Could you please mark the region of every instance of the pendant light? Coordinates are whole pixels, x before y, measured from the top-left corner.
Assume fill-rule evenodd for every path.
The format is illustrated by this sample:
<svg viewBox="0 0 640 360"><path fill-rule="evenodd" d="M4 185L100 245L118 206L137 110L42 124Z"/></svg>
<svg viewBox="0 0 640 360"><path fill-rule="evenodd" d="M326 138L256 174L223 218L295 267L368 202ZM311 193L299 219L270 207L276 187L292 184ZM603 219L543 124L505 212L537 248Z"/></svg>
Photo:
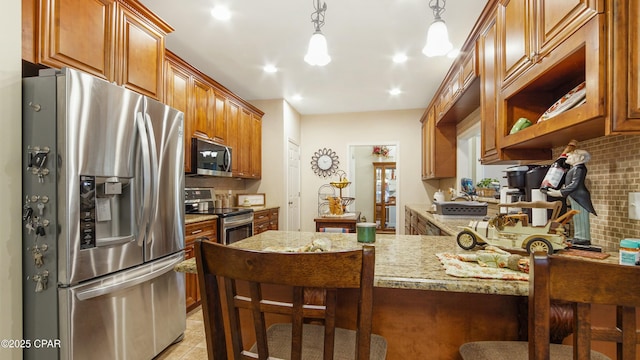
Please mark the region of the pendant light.
<svg viewBox="0 0 640 360"><path fill-rule="evenodd" d="M441 16L445 11L446 0L430 0L429 7L433 10L434 16L434 20L430 26L427 33L427 39L426 44L422 51L425 55L429 57L446 55L453 47L449 39L447 28L445 23ZM440 6L440 2L442 2L442 6Z"/></svg>
<svg viewBox="0 0 640 360"><path fill-rule="evenodd" d="M320 0L316 0L314 4L315 11L311 15L311 20L314 25L315 31L310 39L307 53L304 58L305 61L311 65L316 66L325 66L332 60L328 53L326 39L320 29L324 24L325 12L327 8L326 2L320 7Z"/></svg>

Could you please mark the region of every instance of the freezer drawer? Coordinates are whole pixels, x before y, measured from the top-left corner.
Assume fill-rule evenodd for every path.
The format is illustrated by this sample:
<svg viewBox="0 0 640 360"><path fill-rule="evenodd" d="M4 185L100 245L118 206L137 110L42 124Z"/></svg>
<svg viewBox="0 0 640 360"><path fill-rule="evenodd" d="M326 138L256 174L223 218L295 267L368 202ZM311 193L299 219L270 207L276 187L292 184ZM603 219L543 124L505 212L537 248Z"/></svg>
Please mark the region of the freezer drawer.
<svg viewBox="0 0 640 360"><path fill-rule="evenodd" d="M60 289L60 315L61 359L75 360L80 359L139 359L143 360L151 359L184 334L186 324L184 280L184 275L174 271L173 267L184 258L184 253L180 252L174 255L104 279L66 289Z"/></svg>

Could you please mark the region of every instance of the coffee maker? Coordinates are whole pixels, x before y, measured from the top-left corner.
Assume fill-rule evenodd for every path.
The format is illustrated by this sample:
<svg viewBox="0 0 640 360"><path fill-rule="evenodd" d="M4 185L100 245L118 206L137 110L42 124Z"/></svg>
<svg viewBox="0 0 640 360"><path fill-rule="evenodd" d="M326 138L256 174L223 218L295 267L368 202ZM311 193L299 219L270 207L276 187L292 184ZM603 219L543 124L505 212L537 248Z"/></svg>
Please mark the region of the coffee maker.
<svg viewBox="0 0 640 360"><path fill-rule="evenodd" d="M507 187L500 190L500 203L513 203L521 201L527 201L526 173L535 166L531 165L522 165L518 166L513 166L506 169ZM501 207L501 213L518 213L522 211L522 208L508 207L510 208Z"/></svg>
<svg viewBox="0 0 640 360"><path fill-rule="evenodd" d="M563 200L543 194L539 189L544 178L549 168L548 165L538 166L540 165L523 165L506 168L506 173L508 188L501 191L501 198L501 203L510 203L520 201L524 201L528 202L535 201L552 201ZM545 225L551 213L551 210L535 209L537 210L508 208L510 213L517 212L526 212L534 225ZM563 201L563 209L561 213L567 210ZM506 198L502 197L503 192Z"/></svg>

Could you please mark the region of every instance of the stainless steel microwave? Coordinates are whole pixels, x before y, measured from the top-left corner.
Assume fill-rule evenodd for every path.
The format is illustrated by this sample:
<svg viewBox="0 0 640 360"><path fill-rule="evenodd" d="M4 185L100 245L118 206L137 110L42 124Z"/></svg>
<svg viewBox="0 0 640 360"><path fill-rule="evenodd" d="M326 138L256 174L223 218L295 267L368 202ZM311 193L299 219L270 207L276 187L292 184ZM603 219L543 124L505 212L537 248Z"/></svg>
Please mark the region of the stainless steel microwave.
<svg viewBox="0 0 640 360"><path fill-rule="evenodd" d="M218 143L197 138L192 138L191 142L191 174L196 175L204 175L226 177L232 177L232 158L231 154L232 148Z"/></svg>

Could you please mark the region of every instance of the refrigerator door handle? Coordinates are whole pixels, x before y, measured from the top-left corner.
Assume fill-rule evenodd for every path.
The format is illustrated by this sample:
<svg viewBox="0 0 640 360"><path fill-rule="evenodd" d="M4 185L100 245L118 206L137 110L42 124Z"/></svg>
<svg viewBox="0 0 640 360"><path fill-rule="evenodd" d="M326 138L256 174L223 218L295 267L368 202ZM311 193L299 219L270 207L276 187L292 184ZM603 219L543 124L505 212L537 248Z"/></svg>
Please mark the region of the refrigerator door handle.
<svg viewBox="0 0 640 360"><path fill-rule="evenodd" d="M135 240L135 236L123 236L121 237L112 237L96 239L96 246L99 247L108 247L127 243Z"/></svg>
<svg viewBox="0 0 640 360"><path fill-rule="evenodd" d="M83 291L79 291L76 295L78 300L82 301L98 297L107 294L122 290L127 288L141 284L174 270L175 265L183 261L185 255L181 252L166 260L160 265L161 267L150 272L144 274L120 281L115 281L112 283L104 286L94 287Z"/></svg>
<svg viewBox="0 0 640 360"><path fill-rule="evenodd" d="M141 144L143 171L142 175L143 179L142 183L143 189L143 208L142 217L138 224L138 245L142 246L146 237L148 232L147 229L150 217L150 212L152 196L151 181L151 171L150 148L146 129L145 120L142 113L138 112L136 115L136 124L139 134L139 139Z"/></svg>
<svg viewBox="0 0 640 360"><path fill-rule="evenodd" d="M152 194L156 192L158 188L158 165L159 163L157 150L157 145L155 139L155 135L153 132L153 128L152 124L151 119L148 113L145 113L144 116L147 133L146 131L148 146L149 144L150 168L150 176L151 188L150 190ZM158 196L152 196L149 200L150 204L149 213L149 217L152 218L157 211L158 201Z"/></svg>

